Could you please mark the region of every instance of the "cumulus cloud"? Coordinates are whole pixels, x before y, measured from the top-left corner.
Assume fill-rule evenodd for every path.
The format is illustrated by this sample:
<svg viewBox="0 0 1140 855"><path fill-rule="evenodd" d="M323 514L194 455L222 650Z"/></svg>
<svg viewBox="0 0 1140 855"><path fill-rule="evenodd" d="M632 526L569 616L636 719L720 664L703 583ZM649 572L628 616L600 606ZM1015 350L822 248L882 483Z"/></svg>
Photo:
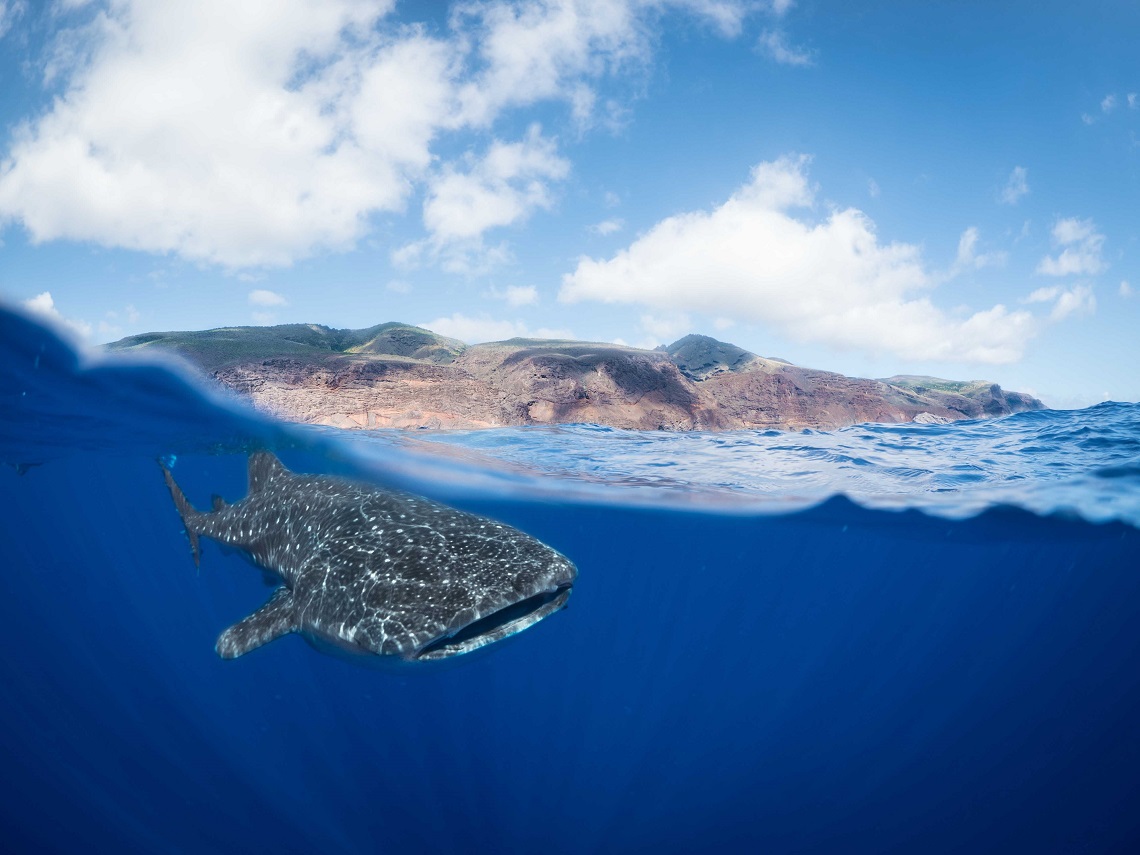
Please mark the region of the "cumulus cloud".
<svg viewBox="0 0 1140 855"><path fill-rule="evenodd" d="M503 109L558 97L569 102L579 122L587 118L582 111L596 102L588 82L608 72L616 72L646 63L652 54L652 40L646 18L668 7L684 10L710 23L725 36L738 35L749 4L732 0L661 0L654 2L623 0L524 0L520 2L463 3L457 6L451 17L452 28L474 43L473 60L478 70L458 85L459 122L486 127Z"/></svg>
<svg viewBox="0 0 1140 855"><path fill-rule="evenodd" d="M87 35L93 44L91 61L74 72L66 92L43 117L18 129L11 154L0 170L0 214L22 221L36 242L62 237L161 252L232 266L286 263L319 247L345 248L362 235L368 212L400 209L409 191L407 178L430 165L429 145L446 104L449 56L441 43L418 34L390 44L361 35L388 11L388 4L325 0L233 4L216 0L124 1L102 10Z"/></svg>
<svg viewBox="0 0 1140 855"><path fill-rule="evenodd" d="M447 165L429 181L423 212L423 221L429 236L396 249L392 257L397 266L414 267L427 263L438 263L447 271L471 275L487 272L511 260L512 256L506 245L486 246L482 237L489 229L523 223L535 210L551 208L554 203L549 182L565 178L570 168L570 163L558 154L555 141L543 136L539 125L532 125L522 141L511 143L495 140L481 158L469 153L460 163Z"/></svg>
<svg viewBox="0 0 1140 855"><path fill-rule="evenodd" d="M1023 197L1029 193L1029 187L1027 181L1027 168L1020 166L1015 166L1000 194L999 199L1003 204L1014 205Z"/></svg>
<svg viewBox="0 0 1140 855"><path fill-rule="evenodd" d="M910 244L880 242L873 222L857 208L833 209L821 218L811 218L816 194L808 179L806 157L786 157L754 167L750 180L722 204L708 211L685 212L663 220L610 259L580 258L576 269L564 277L559 299L572 303L586 300L640 305L657 312L699 312L768 324L795 339L872 352L886 352L910 359L999 363L1017 361L1039 324L1030 311L1008 309L1002 304L971 313L949 313L936 306L928 295L938 279L926 271L918 248Z"/></svg>
<svg viewBox="0 0 1140 855"><path fill-rule="evenodd" d="M1117 107L1117 98L1115 94L1108 94L1101 101L1100 105L1102 112L1107 113L1111 112Z"/></svg>
<svg viewBox="0 0 1140 855"><path fill-rule="evenodd" d="M92 325L85 321L66 318L59 311L50 292L46 291L22 302L22 306L31 313L47 321L53 326L62 327L84 338L90 337L93 331Z"/></svg>
<svg viewBox="0 0 1140 855"><path fill-rule="evenodd" d="M764 31L760 36L757 43L758 49L766 56L779 64L801 67L811 66L815 63L812 53L801 48L795 47L788 42L786 35L781 29L770 29Z"/></svg>
<svg viewBox="0 0 1140 855"><path fill-rule="evenodd" d="M1136 93L1129 93L1127 96L1127 101L1129 109L1136 109L1140 108L1140 94Z"/></svg>
<svg viewBox="0 0 1140 855"><path fill-rule="evenodd" d="M1096 275L1108 268L1101 255L1105 238L1097 229L1092 219L1060 218L1053 226L1051 237L1054 247L1060 250L1059 254L1044 257L1037 266L1037 273L1054 276L1083 275Z"/></svg>
<svg viewBox="0 0 1140 855"><path fill-rule="evenodd" d="M1120 296L1127 299L1132 296L1133 292L1132 286L1130 284L1127 280L1122 280L1118 289Z"/></svg>
<svg viewBox="0 0 1140 855"><path fill-rule="evenodd" d="M115 0L94 5L89 23L56 32L44 83L59 91L47 111L17 127L0 168L0 222L20 222L34 242L67 239L179 256L234 268L287 264L314 252L352 248L371 228L377 214L402 214L416 189L429 188L424 218L432 239L512 223L551 203L547 183L565 174L565 162L535 140L493 143L484 166L442 159L434 147L442 134L485 131L505 110L563 99L583 123L596 105L594 89L605 76L650 62L654 22L664 10L688 14L727 36L738 34L751 5L743 0L503 0L458 4L444 32L400 24L390 17L395 0ZM546 163L495 182L493 160L512 144L532 154L542 148ZM438 252L440 259L458 268L475 266L468 254ZM3 4L7 21L18 4Z"/></svg>
<svg viewBox="0 0 1140 855"><path fill-rule="evenodd" d="M482 158L470 160L466 168L449 166L431 180L423 214L424 222L433 240L439 244L476 238L492 227L511 225L525 219L536 209L550 207L553 202L547 181L563 179L569 173L570 163L557 154L555 141L542 136L540 126L532 125L523 141L514 143L494 142Z"/></svg>
<svg viewBox="0 0 1140 855"><path fill-rule="evenodd" d="M485 315L474 317L457 312L448 317L443 317L417 325L442 335L458 339L470 344L492 341L500 341L516 337L554 339L571 339L576 338L570 330L545 328L532 329L520 321L494 319Z"/></svg>
<svg viewBox="0 0 1140 855"><path fill-rule="evenodd" d="M287 300L281 295L272 291L264 289L258 289L250 292L248 296L248 301L250 305L264 307L278 307L288 305Z"/></svg>

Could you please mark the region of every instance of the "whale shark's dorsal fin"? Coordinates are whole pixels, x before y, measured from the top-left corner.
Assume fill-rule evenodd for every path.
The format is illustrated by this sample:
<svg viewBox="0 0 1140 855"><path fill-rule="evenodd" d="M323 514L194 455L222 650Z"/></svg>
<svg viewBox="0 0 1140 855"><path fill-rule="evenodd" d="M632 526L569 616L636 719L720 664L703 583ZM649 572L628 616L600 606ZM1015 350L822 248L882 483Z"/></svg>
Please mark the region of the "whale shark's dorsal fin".
<svg viewBox="0 0 1140 855"><path fill-rule="evenodd" d="M283 586L277 589L262 608L225 630L219 637L216 644L216 652L224 659L234 659L275 639L295 631L300 627L295 611L293 595L289 588Z"/></svg>
<svg viewBox="0 0 1140 855"><path fill-rule="evenodd" d="M250 456L248 466L249 492L253 493L263 490L269 482L278 477L288 474L288 470L283 465L276 456L269 452L257 452Z"/></svg>

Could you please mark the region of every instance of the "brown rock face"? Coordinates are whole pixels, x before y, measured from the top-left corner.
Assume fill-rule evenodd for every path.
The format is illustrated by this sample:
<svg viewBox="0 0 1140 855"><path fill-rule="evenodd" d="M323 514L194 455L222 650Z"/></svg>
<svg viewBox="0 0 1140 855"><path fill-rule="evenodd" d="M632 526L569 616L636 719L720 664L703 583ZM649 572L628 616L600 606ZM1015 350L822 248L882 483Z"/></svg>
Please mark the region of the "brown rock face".
<svg viewBox="0 0 1140 855"><path fill-rule="evenodd" d="M561 423L594 423L629 429L712 430L742 428L831 429L862 422L940 421L1001 415L1044 406L1036 399L992 385L910 377L870 380L805 369L702 336L688 336L666 348L650 351L608 344L519 339L470 347L406 325L387 324L359 331L296 325L277 328L239 328L193 333L147 334L110 345L113 350L158 346L181 353L225 386L250 399L257 408L285 420L347 428L468 428Z"/></svg>
<svg viewBox="0 0 1140 855"><path fill-rule="evenodd" d="M227 387L250 398L256 407L283 420L353 429L388 428L479 428L509 424L504 409L495 406L496 391L475 377L451 367L407 361L347 356L311 361L284 358L229 366L213 372L213 377Z"/></svg>

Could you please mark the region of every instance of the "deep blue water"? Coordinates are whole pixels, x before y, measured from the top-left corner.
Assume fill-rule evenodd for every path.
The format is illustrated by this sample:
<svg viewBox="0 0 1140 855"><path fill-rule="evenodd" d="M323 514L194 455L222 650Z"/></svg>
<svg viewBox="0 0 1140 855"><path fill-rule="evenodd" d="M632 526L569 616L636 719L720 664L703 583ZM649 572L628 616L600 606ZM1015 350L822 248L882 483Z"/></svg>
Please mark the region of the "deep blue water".
<svg viewBox="0 0 1140 855"><path fill-rule="evenodd" d="M82 359L44 327L0 312L0 462L0 633L0 846L4 851L291 852L827 852L1136 851L1140 831L1140 405L1117 404L946 426L862 426L832 433L637 434L590 427L452 434L351 434L274 425L203 391L167 367ZM214 491L234 501L244 495L246 451L269 445L293 470L345 474L414 490L514 524L567 554L581 572L569 609L453 668L390 675L320 655L294 635L229 663L213 653L216 634L263 603L269 591L250 564L207 543L197 572L155 460L167 456L191 500L203 506Z"/></svg>

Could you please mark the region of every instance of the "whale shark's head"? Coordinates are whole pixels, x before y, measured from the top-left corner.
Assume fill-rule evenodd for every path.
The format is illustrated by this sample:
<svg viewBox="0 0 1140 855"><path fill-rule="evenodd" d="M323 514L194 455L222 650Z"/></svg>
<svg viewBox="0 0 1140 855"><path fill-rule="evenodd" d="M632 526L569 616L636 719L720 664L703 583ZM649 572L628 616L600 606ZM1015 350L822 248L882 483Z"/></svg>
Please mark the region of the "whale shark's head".
<svg viewBox="0 0 1140 855"><path fill-rule="evenodd" d="M576 566L561 554L535 541L549 559L542 562L529 562L512 573L503 574L501 581L488 590L478 606L460 611L440 635L421 646L408 659L423 662L446 659L468 653L523 631L541 620L565 607L577 576Z"/></svg>

